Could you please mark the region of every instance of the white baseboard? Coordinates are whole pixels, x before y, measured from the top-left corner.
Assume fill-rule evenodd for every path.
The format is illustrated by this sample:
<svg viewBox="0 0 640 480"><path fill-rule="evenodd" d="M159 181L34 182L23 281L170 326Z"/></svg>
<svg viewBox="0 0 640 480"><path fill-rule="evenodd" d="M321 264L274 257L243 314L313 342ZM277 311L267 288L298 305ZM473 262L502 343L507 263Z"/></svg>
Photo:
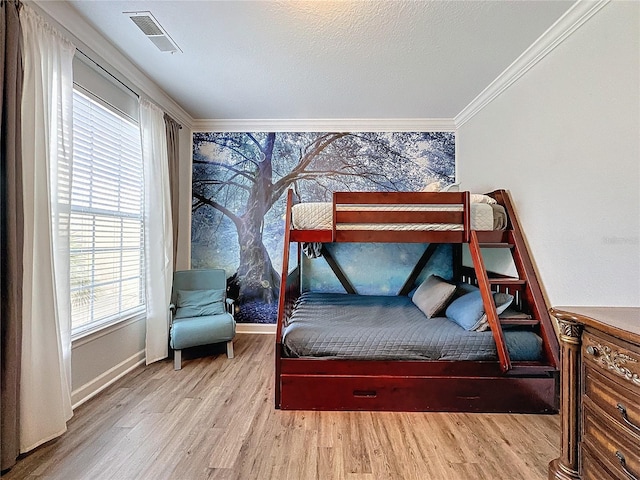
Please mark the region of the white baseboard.
<svg viewBox="0 0 640 480"><path fill-rule="evenodd" d="M99 376L75 390L71 394L72 406L73 410L90 399L138 366L145 364L145 351L141 350L117 365L113 367Z"/></svg>
<svg viewBox="0 0 640 480"><path fill-rule="evenodd" d="M275 324L268 324L246 323L236 323L236 333L249 334L268 334L275 335L277 326Z"/></svg>

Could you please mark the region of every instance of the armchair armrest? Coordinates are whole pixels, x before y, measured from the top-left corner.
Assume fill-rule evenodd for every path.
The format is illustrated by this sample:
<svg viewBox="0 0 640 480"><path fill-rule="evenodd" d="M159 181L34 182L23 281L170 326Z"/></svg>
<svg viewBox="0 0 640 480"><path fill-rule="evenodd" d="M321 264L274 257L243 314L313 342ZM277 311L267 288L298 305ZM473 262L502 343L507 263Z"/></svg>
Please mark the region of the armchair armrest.
<svg viewBox="0 0 640 480"><path fill-rule="evenodd" d="M172 303L168 305L169 306L167 314L168 314L168 325L171 326L173 322L174 317L176 312L176 305Z"/></svg>
<svg viewBox="0 0 640 480"><path fill-rule="evenodd" d="M234 299L226 298L225 300L227 312L233 315L234 311L234 307L233 306L235 302L235 300Z"/></svg>

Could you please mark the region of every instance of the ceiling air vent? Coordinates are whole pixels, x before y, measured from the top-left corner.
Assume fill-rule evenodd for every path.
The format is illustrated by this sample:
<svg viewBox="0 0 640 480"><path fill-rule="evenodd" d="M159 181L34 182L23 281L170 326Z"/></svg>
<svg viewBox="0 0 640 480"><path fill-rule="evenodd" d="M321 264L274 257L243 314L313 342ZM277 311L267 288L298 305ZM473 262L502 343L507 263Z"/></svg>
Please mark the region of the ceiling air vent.
<svg viewBox="0 0 640 480"><path fill-rule="evenodd" d="M150 11L139 11L135 12L123 12L123 14L127 15L156 46L160 51L174 53L182 51L155 18Z"/></svg>

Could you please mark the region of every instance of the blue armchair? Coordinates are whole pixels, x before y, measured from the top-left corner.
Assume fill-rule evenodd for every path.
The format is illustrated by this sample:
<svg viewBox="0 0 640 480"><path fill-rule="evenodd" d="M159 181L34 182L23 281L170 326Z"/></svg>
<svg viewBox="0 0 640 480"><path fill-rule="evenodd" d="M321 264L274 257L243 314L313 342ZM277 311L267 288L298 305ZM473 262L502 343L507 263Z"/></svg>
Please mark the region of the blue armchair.
<svg viewBox="0 0 640 480"><path fill-rule="evenodd" d="M178 271L174 272L171 303L169 307L170 321L170 346L174 351L174 370L181 370L181 349L186 348L217 343L226 342L228 358L233 358L233 341L236 326L233 314L233 300L226 299L226 275L223 269L195 269L191 270Z"/></svg>

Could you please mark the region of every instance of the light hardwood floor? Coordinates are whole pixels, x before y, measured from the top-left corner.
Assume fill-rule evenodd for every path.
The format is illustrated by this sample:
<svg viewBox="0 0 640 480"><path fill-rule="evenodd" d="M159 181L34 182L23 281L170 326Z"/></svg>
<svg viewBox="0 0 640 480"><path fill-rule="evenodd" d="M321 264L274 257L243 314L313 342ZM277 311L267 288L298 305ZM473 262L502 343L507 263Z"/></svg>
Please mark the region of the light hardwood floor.
<svg viewBox="0 0 640 480"><path fill-rule="evenodd" d="M174 371L170 360L137 369L76 410L65 435L27 455L6 475L4 479L153 479L323 480L394 479L403 480L546 479L548 462L559 455L560 429L558 416L534 415L425 413L279 411L273 408L273 337L269 335L237 335L235 345L236 359L227 360L223 346L214 355L192 358L185 352L182 371Z"/></svg>

